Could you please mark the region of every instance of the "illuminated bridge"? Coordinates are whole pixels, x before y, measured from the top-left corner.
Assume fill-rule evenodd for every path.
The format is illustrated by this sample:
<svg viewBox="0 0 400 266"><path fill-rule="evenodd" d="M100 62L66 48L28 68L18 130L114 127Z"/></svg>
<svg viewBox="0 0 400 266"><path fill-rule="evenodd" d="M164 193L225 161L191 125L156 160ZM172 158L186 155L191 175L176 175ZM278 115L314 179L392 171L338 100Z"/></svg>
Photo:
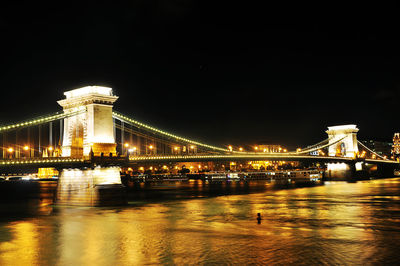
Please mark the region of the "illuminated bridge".
<svg viewBox="0 0 400 266"><path fill-rule="evenodd" d="M234 147L218 147L177 135L136 120L131 117L112 110L113 104L119 98L112 93L112 88L93 86L90 86L65 92L66 98L57 102L63 107L63 111L29 120L2 126L0 128L1 140L0 169L16 169L27 166L42 167L81 167L106 164L125 167L148 163L218 161L259 161L263 160L282 161L300 161L330 163L341 163L362 162L376 164L390 164L397 165L397 161L391 160L374 152L357 140L357 126L351 125L329 127L327 131L328 137L321 142L293 151L278 152L272 153L261 150L255 151L244 151Z"/></svg>
<svg viewBox="0 0 400 266"><path fill-rule="evenodd" d="M240 170L252 167L260 162L277 164L284 162L293 162L325 168L329 177L344 176L354 176L355 172L373 168L383 176L390 176L398 166L398 162L377 154L357 140L358 128L354 125L347 125L328 127L326 139L312 145L292 151L282 150L278 152L270 152L266 149L256 147L251 151L246 151L239 147L219 147L174 134L142 122L113 110L113 105L118 98L113 93L111 88L95 86L89 86L65 92L66 98L58 101L63 110L56 113L16 123L0 126L0 174L7 175L29 173L36 173L40 176L49 176L59 173L57 193L56 199L59 204L79 205L100 205L106 203L118 204L124 202L124 189L121 184L120 171L132 171L153 172L162 170L171 173L180 169L184 171L185 164L196 163L198 168L190 168L190 171L211 170Z"/></svg>

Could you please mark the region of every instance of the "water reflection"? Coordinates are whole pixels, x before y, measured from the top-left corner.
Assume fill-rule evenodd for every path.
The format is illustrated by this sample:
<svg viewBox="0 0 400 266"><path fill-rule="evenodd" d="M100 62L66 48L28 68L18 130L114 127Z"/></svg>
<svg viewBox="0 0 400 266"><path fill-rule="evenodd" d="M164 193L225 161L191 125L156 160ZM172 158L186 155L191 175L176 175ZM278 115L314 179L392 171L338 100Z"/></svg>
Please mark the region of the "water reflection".
<svg viewBox="0 0 400 266"><path fill-rule="evenodd" d="M396 263L399 249L397 245L400 240L400 179L390 179L350 183L327 183L323 186L273 191L251 194L227 195L190 199L159 201L151 201L141 205L134 201L130 206L119 208L80 208L54 207L54 211L49 215L43 215L11 221L0 222L0 265L16 265L54 264L63 265L101 265L184 264L366 264ZM259 211L262 216L262 224L257 224L256 215Z"/></svg>

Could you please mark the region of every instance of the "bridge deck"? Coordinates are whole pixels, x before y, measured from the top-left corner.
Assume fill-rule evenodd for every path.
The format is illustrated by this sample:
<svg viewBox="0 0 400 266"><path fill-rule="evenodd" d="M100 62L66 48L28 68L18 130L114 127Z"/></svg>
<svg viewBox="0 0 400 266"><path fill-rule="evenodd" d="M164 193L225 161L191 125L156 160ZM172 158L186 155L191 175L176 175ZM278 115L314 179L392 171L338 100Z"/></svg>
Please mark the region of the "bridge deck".
<svg viewBox="0 0 400 266"><path fill-rule="evenodd" d="M275 161L303 161L308 162L312 161L319 162L345 163L361 161L374 164L399 164L399 162L391 160L365 159L356 159L348 157L315 156L307 155L292 155L286 156L283 154L228 154L219 155L211 154L205 155L197 154L195 155L176 155L132 156L128 159L127 157L106 157L80 158L59 157L37 158L30 158L12 159L0 160L0 168L16 168L25 166L66 168L73 167L92 167L96 165L110 165L123 166L132 164L143 163L172 162L187 162L210 161L260 161L264 160Z"/></svg>

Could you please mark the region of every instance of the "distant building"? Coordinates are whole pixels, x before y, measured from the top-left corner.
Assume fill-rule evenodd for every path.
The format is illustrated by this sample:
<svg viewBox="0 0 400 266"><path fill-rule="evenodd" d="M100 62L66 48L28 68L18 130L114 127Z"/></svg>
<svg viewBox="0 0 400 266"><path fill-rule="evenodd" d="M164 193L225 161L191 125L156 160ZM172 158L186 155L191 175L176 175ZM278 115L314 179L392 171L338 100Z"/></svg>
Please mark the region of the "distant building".
<svg viewBox="0 0 400 266"><path fill-rule="evenodd" d="M260 144L262 145L258 145L257 148L259 152L274 153L282 152L286 152L286 148L285 150L281 145L274 145Z"/></svg>
<svg viewBox="0 0 400 266"><path fill-rule="evenodd" d="M393 156L398 157L400 157L400 133L394 133L392 148L392 152Z"/></svg>
<svg viewBox="0 0 400 266"><path fill-rule="evenodd" d="M392 147L393 143L389 141L368 140L367 140L360 141L363 143L363 144L376 153L382 156L384 156L391 157L392 151Z"/></svg>

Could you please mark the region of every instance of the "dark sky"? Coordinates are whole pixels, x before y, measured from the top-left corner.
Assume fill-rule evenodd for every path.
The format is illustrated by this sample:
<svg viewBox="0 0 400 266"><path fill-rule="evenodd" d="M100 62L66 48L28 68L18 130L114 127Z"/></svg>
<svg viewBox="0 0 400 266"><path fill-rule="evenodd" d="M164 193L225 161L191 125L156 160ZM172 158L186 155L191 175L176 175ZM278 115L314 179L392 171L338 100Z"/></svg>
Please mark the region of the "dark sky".
<svg viewBox="0 0 400 266"><path fill-rule="evenodd" d="M0 23L2 52L0 76L3 96L0 111L0 123L5 124L61 110L56 101L62 98L64 91L88 85L109 85L120 98L114 108L139 120L180 135L217 145L267 143L277 143L293 147L315 143L325 138L326 126L353 123L360 127L359 139L391 139L393 133L400 130L398 123L399 78L399 24L374 18L370 12L366 18L343 21L339 14L331 19L304 19L308 15L292 16L274 8L266 8L242 1L240 5L207 3L200 1L182 0L158 1L142 0L111 6L93 1L78 5L51 6L22 3L0 8Z"/></svg>

